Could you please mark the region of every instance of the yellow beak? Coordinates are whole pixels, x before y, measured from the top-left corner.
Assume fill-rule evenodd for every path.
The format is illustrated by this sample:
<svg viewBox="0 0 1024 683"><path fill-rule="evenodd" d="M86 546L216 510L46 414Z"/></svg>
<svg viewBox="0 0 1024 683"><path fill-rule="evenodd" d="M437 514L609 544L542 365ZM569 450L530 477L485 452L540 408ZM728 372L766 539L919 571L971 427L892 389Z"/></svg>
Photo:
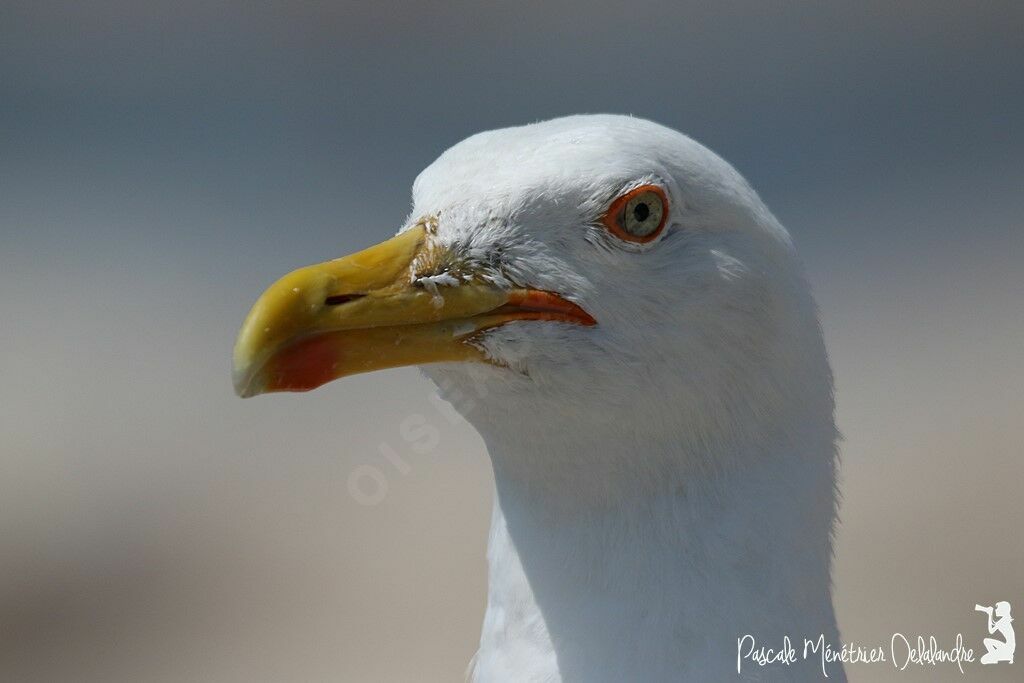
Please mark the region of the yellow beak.
<svg viewBox="0 0 1024 683"><path fill-rule="evenodd" d="M389 240L349 256L296 270L277 281L260 296L242 326L234 350L234 387L242 398L276 391L306 391L343 376L398 366L456 361L491 362L472 342L474 336L487 329L518 320L552 320L584 325L595 325L595 320L580 307L558 295L540 290L499 288L475 277L429 291L419 284L413 269L437 261L438 252L428 244L430 237L423 225L418 225Z"/></svg>

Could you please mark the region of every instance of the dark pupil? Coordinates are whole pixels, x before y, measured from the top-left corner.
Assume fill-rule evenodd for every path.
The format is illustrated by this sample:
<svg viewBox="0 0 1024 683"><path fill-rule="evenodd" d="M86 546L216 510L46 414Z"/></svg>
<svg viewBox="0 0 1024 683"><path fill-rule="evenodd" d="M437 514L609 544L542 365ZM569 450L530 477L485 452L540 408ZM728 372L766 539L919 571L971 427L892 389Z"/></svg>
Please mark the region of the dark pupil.
<svg viewBox="0 0 1024 683"><path fill-rule="evenodd" d="M639 203L634 207L633 214L635 219L639 222L643 222L649 217L650 213L650 209L646 203Z"/></svg>

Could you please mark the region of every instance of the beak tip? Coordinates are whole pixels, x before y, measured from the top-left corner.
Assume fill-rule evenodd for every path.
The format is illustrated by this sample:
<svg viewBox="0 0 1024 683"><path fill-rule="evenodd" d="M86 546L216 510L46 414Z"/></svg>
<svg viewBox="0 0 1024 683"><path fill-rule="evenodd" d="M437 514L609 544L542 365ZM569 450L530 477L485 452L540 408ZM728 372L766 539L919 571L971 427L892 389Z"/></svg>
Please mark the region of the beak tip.
<svg viewBox="0 0 1024 683"><path fill-rule="evenodd" d="M232 376L234 390L236 395L241 398L249 398L262 393L261 388L255 380L257 373L253 372L251 366L240 366L236 364L233 369Z"/></svg>
<svg viewBox="0 0 1024 683"><path fill-rule="evenodd" d="M250 398L253 394L249 392L247 385L241 383L236 380L234 383L234 391L237 397L242 398Z"/></svg>

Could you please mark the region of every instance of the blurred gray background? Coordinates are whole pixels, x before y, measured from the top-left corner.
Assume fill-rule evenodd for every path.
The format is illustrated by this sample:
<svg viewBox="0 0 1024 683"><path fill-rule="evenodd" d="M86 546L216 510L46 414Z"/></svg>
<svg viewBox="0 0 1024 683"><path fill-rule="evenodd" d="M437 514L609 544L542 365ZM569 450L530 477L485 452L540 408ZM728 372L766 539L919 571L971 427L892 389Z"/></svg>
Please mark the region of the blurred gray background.
<svg viewBox="0 0 1024 683"><path fill-rule="evenodd" d="M835 578L840 625L846 641L887 644L891 633L935 635L948 648L957 632L979 649L985 620L972 606L1007 599L1024 616L1021 489L1024 400L1024 6L1020 2L714 3L442 3L4 2L0 13L0 681L458 681L474 649L485 596L484 549L491 493L489 465L476 433L431 401L431 386L410 369L350 378L309 394L235 399L229 379L230 346L249 305L269 282L293 267L343 254L393 234L407 214L412 178L445 148L476 131L578 112L629 112L683 130L722 154L745 174L793 234L811 273L835 370L844 458L844 497ZM853 681L1019 680L1021 662L981 669L849 667ZM399 424L412 415L437 427L438 448L417 454L400 437ZM350 494L350 477L374 467L383 500L366 506Z"/></svg>

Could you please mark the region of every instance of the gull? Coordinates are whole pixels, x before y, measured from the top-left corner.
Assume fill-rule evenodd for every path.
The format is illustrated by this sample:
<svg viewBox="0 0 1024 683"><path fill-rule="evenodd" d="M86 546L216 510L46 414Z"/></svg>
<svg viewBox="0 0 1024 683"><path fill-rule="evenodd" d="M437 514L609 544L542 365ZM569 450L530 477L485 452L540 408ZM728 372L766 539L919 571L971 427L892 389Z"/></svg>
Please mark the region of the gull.
<svg viewBox="0 0 1024 683"><path fill-rule="evenodd" d="M804 680L845 680L841 664L823 664L814 648L805 659L802 640L838 644L830 575L836 508L837 449L832 378L814 301L790 236L741 175L715 153L679 132L637 117L586 114L475 134L446 151L413 182L413 211L395 237L356 254L295 270L262 293L243 324L234 351L234 383L238 395L309 390L343 376L397 366L418 365L483 437L494 470L495 496L488 548L488 598L479 645L468 675L477 682ZM757 664L755 649L781 650L790 637L798 661Z"/></svg>

